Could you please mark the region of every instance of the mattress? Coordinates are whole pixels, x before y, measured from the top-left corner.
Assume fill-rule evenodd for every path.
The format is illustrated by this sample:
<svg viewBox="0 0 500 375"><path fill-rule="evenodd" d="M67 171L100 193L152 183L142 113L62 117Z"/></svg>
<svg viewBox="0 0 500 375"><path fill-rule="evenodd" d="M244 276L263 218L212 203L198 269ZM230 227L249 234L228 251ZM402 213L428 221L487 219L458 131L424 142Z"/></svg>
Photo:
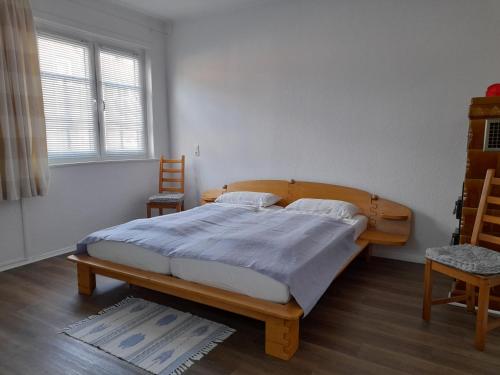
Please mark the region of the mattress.
<svg viewBox="0 0 500 375"><path fill-rule="evenodd" d="M134 244L106 240L87 245L87 251L90 256L120 264L162 274L171 274L170 267L170 259L153 251L141 247Z"/></svg>
<svg viewBox="0 0 500 375"><path fill-rule="evenodd" d="M108 241L101 241L87 245L87 252L93 257L153 272L172 275L185 280L211 286L265 300L278 303L286 303L290 299L290 295L288 286L256 271L246 268L229 265L220 262L181 258L169 258L139 246L122 242ZM368 219L364 216L358 214L355 218L343 220L355 228L355 240L366 230Z"/></svg>

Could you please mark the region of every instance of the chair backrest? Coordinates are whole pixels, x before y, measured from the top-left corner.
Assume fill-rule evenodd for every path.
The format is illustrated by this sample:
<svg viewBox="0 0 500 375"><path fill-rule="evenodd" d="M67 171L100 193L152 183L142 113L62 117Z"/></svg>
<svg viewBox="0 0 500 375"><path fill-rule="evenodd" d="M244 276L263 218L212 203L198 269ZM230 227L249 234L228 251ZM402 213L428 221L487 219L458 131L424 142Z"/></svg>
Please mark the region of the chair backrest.
<svg viewBox="0 0 500 375"><path fill-rule="evenodd" d="M500 185L500 178L495 178L495 169L488 169L485 178L476 216L471 239L471 245L477 245L479 241L491 243L496 245L500 245L500 236L489 233L487 234L483 232L483 224L486 223L500 225L500 217L488 211L488 204L500 206L500 197L491 195L494 185Z"/></svg>
<svg viewBox="0 0 500 375"><path fill-rule="evenodd" d="M184 193L184 181L185 161L185 157L183 154L180 159L167 159L162 155L160 159L159 180L159 193L171 192L175 192Z"/></svg>

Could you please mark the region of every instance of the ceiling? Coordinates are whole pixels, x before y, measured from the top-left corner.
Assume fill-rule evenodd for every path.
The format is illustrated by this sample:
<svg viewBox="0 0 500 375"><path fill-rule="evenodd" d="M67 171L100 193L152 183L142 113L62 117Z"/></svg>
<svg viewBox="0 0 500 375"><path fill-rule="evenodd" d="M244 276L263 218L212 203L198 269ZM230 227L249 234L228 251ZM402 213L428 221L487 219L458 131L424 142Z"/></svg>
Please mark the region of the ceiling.
<svg viewBox="0 0 500 375"><path fill-rule="evenodd" d="M221 12L238 8L271 2L272 0L139 0L106 0L109 2L122 5L129 8L157 18L168 19L175 19L200 16L208 13Z"/></svg>

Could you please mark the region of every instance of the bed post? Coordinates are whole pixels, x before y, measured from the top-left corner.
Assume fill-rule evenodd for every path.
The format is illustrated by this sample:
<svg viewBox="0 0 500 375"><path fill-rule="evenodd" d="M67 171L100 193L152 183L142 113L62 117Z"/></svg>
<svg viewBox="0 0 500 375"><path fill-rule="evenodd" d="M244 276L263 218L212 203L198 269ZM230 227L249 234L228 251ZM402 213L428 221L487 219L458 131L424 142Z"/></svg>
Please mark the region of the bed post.
<svg viewBox="0 0 500 375"><path fill-rule="evenodd" d="M96 284L96 278L95 273L92 272L90 266L82 263L77 263L77 267L78 289L80 294L86 295L90 296L93 292L95 288Z"/></svg>
<svg viewBox="0 0 500 375"><path fill-rule="evenodd" d="M299 319L293 320L289 320L270 317L265 322L265 350L267 354L284 360L289 360L294 354L297 351L299 343Z"/></svg>

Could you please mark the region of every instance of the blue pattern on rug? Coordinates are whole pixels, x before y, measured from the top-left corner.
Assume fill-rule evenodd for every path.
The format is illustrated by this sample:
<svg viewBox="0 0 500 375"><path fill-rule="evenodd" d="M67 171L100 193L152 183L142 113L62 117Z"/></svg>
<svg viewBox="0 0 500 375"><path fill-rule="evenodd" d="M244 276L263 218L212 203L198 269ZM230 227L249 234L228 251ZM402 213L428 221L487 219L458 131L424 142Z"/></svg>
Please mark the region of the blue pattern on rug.
<svg viewBox="0 0 500 375"><path fill-rule="evenodd" d="M133 307L130 311L132 313L138 312L144 310L147 306L147 304L138 304L138 305Z"/></svg>
<svg viewBox="0 0 500 375"><path fill-rule="evenodd" d="M134 334L121 342L119 345L120 348L124 348L123 349L132 347L136 345L145 339L146 336L143 334Z"/></svg>
<svg viewBox="0 0 500 375"><path fill-rule="evenodd" d="M204 334L204 333L208 331L208 326L202 326L193 331L193 335L196 336L200 336Z"/></svg>
<svg viewBox="0 0 500 375"><path fill-rule="evenodd" d="M168 375L173 373L177 375L186 370L194 363L235 332L233 328L164 306L136 298L127 298L114 306L104 310L97 315L75 324L64 330L66 334L100 349L154 374Z"/></svg>
<svg viewBox="0 0 500 375"><path fill-rule="evenodd" d="M98 325L89 332L89 334L94 334L100 332L109 327L109 325L107 324L101 324L99 325Z"/></svg>
<svg viewBox="0 0 500 375"><path fill-rule="evenodd" d="M162 318L156 322L156 325L161 326L167 325L176 320L177 318L177 316L173 314L170 314Z"/></svg>
<svg viewBox="0 0 500 375"><path fill-rule="evenodd" d="M157 362L161 364L163 363L171 357L175 350L170 350L162 353L157 357L152 361L159 361Z"/></svg>

